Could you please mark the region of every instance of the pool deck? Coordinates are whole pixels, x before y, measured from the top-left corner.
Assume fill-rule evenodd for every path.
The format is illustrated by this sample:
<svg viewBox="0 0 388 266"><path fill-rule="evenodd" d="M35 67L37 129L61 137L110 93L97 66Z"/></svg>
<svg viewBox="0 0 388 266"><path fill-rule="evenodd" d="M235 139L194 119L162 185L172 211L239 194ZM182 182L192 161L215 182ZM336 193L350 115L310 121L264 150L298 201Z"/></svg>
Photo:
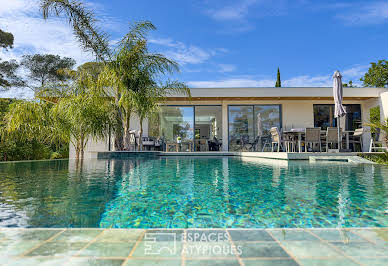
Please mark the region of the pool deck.
<svg viewBox="0 0 388 266"><path fill-rule="evenodd" d="M1 228L0 233L0 265L147 265L296 265L388 265L388 228L355 228L329 229L325 228L309 229L151 229L24 229L15 229Z"/></svg>
<svg viewBox="0 0 388 266"><path fill-rule="evenodd" d="M245 157L269 159L286 160L308 160L313 162L318 161L338 161L354 163L368 163L373 164L373 162L358 156L359 152L340 152L336 153L318 152L305 152L301 153L291 152L293 153L285 152L215 152L170 152L148 151L112 151L110 152L92 152L91 154L92 158L104 159L119 158L144 157L173 156L232 156Z"/></svg>

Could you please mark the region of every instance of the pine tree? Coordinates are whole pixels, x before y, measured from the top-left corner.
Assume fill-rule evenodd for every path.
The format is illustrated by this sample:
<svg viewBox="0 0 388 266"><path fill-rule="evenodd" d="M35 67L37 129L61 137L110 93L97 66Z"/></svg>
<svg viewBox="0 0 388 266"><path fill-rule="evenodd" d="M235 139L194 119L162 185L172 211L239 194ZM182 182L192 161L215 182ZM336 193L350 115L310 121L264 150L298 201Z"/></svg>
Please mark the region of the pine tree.
<svg viewBox="0 0 388 266"><path fill-rule="evenodd" d="M281 80L279 67L278 66L277 75L277 80L275 86L276 87L281 87Z"/></svg>

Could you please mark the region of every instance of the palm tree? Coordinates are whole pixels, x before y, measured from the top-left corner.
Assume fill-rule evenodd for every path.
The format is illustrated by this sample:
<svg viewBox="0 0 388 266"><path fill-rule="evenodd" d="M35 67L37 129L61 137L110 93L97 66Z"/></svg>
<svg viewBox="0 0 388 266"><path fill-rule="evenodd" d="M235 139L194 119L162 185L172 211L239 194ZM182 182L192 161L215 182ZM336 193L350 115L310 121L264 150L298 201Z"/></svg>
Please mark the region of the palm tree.
<svg viewBox="0 0 388 266"><path fill-rule="evenodd" d="M143 131L142 126L142 122L152 113L157 109L157 105L168 95L172 92L178 92L189 95L190 91L184 84L176 81L172 82L161 82L165 76L179 71L178 63L160 54L150 53L148 49L146 36L149 30L154 30L155 26L151 23L147 21L136 23L132 26L127 34L121 39L115 52L112 56L113 60L107 64L105 71L101 74L100 79L101 88L105 88L106 95L114 95L116 104L119 108L118 116L122 123L121 129L124 129L123 136L123 148L129 149L129 142L130 120L133 114L136 113L140 121L140 148L141 146L141 139Z"/></svg>
<svg viewBox="0 0 388 266"><path fill-rule="evenodd" d="M129 147L129 140L130 120L136 106L136 113L140 113L139 118L144 120L154 108L155 104L160 101L172 91L178 91L189 95L190 91L183 83L173 82L160 86L160 80L165 80L165 76L180 71L177 63L160 54L150 53L147 46L147 35L150 30L157 29L150 21L144 21L135 23L130 27L129 31L121 40L115 50L111 50L109 46L108 35L96 27L97 20L92 12L86 9L81 1L71 0L41 0L41 7L45 20L50 16L65 16L73 29L73 33L80 43L84 50L93 52L98 60L104 63L105 67L98 79L99 88L101 96L113 97L115 113L114 118L116 125L113 129L115 136L115 150L121 150ZM169 85L177 85L175 89Z"/></svg>
<svg viewBox="0 0 388 266"><path fill-rule="evenodd" d="M58 16L56 17L65 16L67 19L68 23L72 26L74 35L81 45L84 50L92 52L96 56L97 60L105 62L105 61L110 59L109 36L95 25L99 21L95 18L95 14L91 11L85 8L81 1L73 0L72 1L66 0L41 0L40 4L44 20L47 19L51 16Z"/></svg>

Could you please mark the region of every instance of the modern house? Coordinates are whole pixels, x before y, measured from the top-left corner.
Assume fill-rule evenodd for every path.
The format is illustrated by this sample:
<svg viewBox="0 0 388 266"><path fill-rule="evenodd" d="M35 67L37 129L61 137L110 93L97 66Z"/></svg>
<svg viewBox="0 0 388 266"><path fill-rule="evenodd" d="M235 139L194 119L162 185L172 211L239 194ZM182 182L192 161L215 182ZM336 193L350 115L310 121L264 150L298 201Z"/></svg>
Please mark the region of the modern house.
<svg viewBox="0 0 388 266"><path fill-rule="evenodd" d="M304 87L292 88L280 87L278 88L191 88L192 99L182 95L176 95L169 97L161 107L159 114L149 121L144 123L144 137L151 137L155 140L159 139L163 141L163 150L179 150L174 145L179 144L180 151L265 151L272 140L269 131L271 127L277 127L281 131L314 127L321 127L322 131L329 127L335 127L337 122L334 118L334 105L331 87ZM366 129L363 136L363 151L368 151L371 135L365 123L369 122L371 108L380 106L380 114L382 120L388 117L388 88L376 88L344 87L344 105L348 114L340 120L340 126L344 132L349 132L361 127ZM94 152L113 151L113 140L111 138L106 140L90 141L85 150L85 158L91 157ZM139 122L134 118L131 122L131 127L136 131L139 127ZM70 157L74 156L74 148L70 147Z"/></svg>

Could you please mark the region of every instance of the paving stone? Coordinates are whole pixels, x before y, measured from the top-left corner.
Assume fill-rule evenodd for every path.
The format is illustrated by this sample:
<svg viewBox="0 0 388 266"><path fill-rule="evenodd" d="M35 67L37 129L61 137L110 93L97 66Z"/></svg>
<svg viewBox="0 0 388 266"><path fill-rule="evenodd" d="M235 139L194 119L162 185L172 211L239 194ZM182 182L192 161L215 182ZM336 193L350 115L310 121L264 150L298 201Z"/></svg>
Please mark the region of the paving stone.
<svg viewBox="0 0 388 266"><path fill-rule="evenodd" d="M72 230L67 230L62 233L53 239L53 241L70 242L89 242L92 240L104 230L96 229L86 229L88 230L80 229L70 229Z"/></svg>
<svg viewBox="0 0 388 266"><path fill-rule="evenodd" d="M228 230L229 233L233 241L245 241L243 242L252 241L276 241L264 230Z"/></svg>
<svg viewBox="0 0 388 266"><path fill-rule="evenodd" d="M80 256L85 256L106 257L127 257L135 244L134 242L130 243L93 243L88 246L84 249L82 249L80 253L77 254Z"/></svg>
<svg viewBox="0 0 388 266"><path fill-rule="evenodd" d="M253 243L245 242L239 243L241 242L235 242L235 246L240 246L241 248L242 253L241 253L240 257L244 258L251 257L269 257L267 258L276 257L289 257L289 256L278 243Z"/></svg>
<svg viewBox="0 0 388 266"><path fill-rule="evenodd" d="M86 243L72 242L47 242L49 243L45 243L41 246L31 251L30 253L26 254L26 256L69 256L74 255L74 254L85 246L86 246Z"/></svg>
<svg viewBox="0 0 388 266"><path fill-rule="evenodd" d="M68 263L67 261L66 266L85 266L89 265L92 266L121 266L124 261L125 260L117 259L105 259L87 258L72 258Z"/></svg>
<svg viewBox="0 0 388 266"><path fill-rule="evenodd" d="M388 258L354 258L358 261L365 265L372 266L384 266L388 265Z"/></svg>
<svg viewBox="0 0 388 266"><path fill-rule="evenodd" d="M181 259L171 260L165 260L157 259L159 260L143 259L129 259L125 265L128 266L147 266L151 265L162 266L180 266L181 264Z"/></svg>
<svg viewBox="0 0 388 266"><path fill-rule="evenodd" d="M349 256L362 257L369 257L388 256L388 247L381 246L366 242L353 242L346 244L347 243L337 242L333 242L332 245L333 245L340 249Z"/></svg>
<svg viewBox="0 0 388 266"><path fill-rule="evenodd" d="M275 230L268 230L268 232L270 232L274 238L280 241L320 241L319 239L311 234L307 231L303 230L285 229L279 229Z"/></svg>
<svg viewBox="0 0 388 266"><path fill-rule="evenodd" d="M101 234L97 237L96 242L131 242L136 241L145 230L128 230L122 229L124 230L118 229L114 229L110 230L106 230Z"/></svg>
<svg viewBox="0 0 388 266"><path fill-rule="evenodd" d="M17 240L19 241L1 241L0 244L0 255L1 257L14 256L21 255L42 243L42 241L35 241L27 240L23 241Z"/></svg>
<svg viewBox="0 0 388 266"><path fill-rule="evenodd" d="M303 266L334 266L332 265L339 266L353 266L359 265L349 259L343 258L339 259L298 259L298 262Z"/></svg>
<svg viewBox="0 0 388 266"><path fill-rule="evenodd" d="M280 259L271 260L265 259L267 260L243 260L245 266L286 266L298 266L298 263L294 261L296 260L290 259L284 259L278 260Z"/></svg>
<svg viewBox="0 0 388 266"><path fill-rule="evenodd" d="M2 240L8 240L19 241L32 240L43 241L48 239L64 230L56 230L48 229L50 230L42 229L5 229L0 232L1 237L2 235Z"/></svg>
<svg viewBox="0 0 388 266"><path fill-rule="evenodd" d="M323 242L313 241L283 241L282 244L285 249L293 256L298 258L303 257L343 257L343 255L334 249Z"/></svg>
<svg viewBox="0 0 388 266"><path fill-rule="evenodd" d="M348 230L328 229L313 229L315 230L310 230L311 232L319 237L324 240L331 241L341 241L345 242L354 241L366 241L365 239L355 234Z"/></svg>
<svg viewBox="0 0 388 266"><path fill-rule="evenodd" d="M186 266L227 266L238 266L240 265L237 259L229 260L222 260L216 259L218 260L186 260L185 263Z"/></svg>
<svg viewBox="0 0 388 266"><path fill-rule="evenodd" d="M11 266L37 266L35 265L44 266L57 266L62 265L70 259L68 258L56 258L48 257L50 258L41 257L37 258L33 257L25 257L23 258L17 258L9 259L6 264L6 265Z"/></svg>
<svg viewBox="0 0 388 266"><path fill-rule="evenodd" d="M377 243L384 243L388 242L388 230L382 229L351 229L349 230L361 236L370 241Z"/></svg>

